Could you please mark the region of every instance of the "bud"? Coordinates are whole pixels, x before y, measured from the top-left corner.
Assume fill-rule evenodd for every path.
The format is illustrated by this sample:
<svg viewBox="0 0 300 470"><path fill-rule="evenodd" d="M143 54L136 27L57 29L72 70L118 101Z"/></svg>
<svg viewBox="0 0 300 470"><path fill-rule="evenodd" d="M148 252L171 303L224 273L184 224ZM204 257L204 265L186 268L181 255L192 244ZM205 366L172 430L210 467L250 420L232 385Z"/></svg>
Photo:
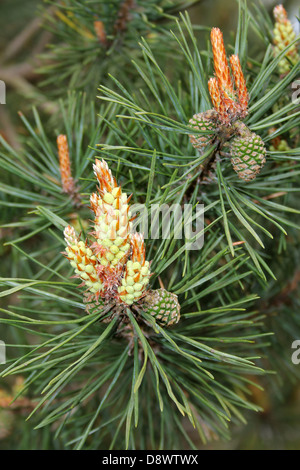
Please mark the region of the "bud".
<svg viewBox="0 0 300 470"><path fill-rule="evenodd" d="M93 194L90 199L91 207L95 214L94 230L88 234L97 240L90 245L86 242L80 241L73 227L69 226L65 228L64 234L67 245L65 255L74 269L77 276L83 281L82 285L88 289L84 292L84 302L88 312L95 309L99 309L99 314L104 309L111 313L105 320L109 321L113 316L125 312L125 307L131 305L144 295L148 285L151 274L149 261L145 260L145 246L143 236L139 233L131 233L132 223L129 214L129 199L126 194L122 192L105 161L96 160L94 167L94 172L99 183L98 192Z"/></svg>
<svg viewBox="0 0 300 470"><path fill-rule="evenodd" d="M103 46L107 46L107 38L106 34L105 27L102 21L98 20L95 20L93 24L94 26L94 30L98 40Z"/></svg>
<svg viewBox="0 0 300 470"><path fill-rule="evenodd" d="M66 135L59 135L57 138L57 144L59 160L60 171L61 175L62 187L64 192L69 194L73 194L75 190L75 186L74 181L71 174L71 167L67 137Z"/></svg>
<svg viewBox="0 0 300 470"><path fill-rule="evenodd" d="M84 242L79 240L73 227L67 226L64 231L65 240L67 244L65 255L74 269L76 274L83 282L83 283L92 294L99 294L103 289L103 285L97 273L96 266L97 260L91 249Z"/></svg>

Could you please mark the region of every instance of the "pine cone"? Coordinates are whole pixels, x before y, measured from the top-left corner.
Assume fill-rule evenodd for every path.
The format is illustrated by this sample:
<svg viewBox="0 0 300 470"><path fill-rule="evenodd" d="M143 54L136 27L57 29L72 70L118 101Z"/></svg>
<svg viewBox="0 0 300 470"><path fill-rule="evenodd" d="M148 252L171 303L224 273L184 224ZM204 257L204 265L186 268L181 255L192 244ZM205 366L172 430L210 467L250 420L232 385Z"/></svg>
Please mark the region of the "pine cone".
<svg viewBox="0 0 300 470"><path fill-rule="evenodd" d="M178 302L177 295L169 292L164 289L157 289L159 290L150 291L143 299L143 306L146 311L154 317L158 324L165 326L170 326L178 322L180 318L180 306Z"/></svg>
<svg viewBox="0 0 300 470"><path fill-rule="evenodd" d="M233 168L241 179L248 181L254 180L266 161L265 157L266 151L263 140L257 135L249 132L249 135L238 136L233 139L230 146L231 161Z"/></svg>
<svg viewBox="0 0 300 470"><path fill-rule="evenodd" d="M210 131L210 134L196 135L189 135L191 143L192 143L193 147L199 150L203 150L206 147L212 143L217 130L216 118L216 114L214 110L210 110L205 112L196 114L189 121L190 126L195 129L205 131Z"/></svg>

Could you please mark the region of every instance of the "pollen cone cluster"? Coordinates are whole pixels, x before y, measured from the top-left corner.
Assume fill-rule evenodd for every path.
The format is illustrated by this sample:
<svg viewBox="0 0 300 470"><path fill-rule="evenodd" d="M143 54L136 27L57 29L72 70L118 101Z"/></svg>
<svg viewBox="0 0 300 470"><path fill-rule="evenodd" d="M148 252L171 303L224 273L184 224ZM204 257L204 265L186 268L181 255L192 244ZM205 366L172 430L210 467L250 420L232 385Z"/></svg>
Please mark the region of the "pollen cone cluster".
<svg viewBox="0 0 300 470"><path fill-rule="evenodd" d="M275 20L275 24L273 33L274 53L275 58L288 46L296 39L296 35L291 23L289 19L286 11L282 4L275 6L273 12ZM297 47L297 44L293 44L287 51L285 55L279 63L278 66L279 71L281 74L285 74L289 72L292 66L299 62L300 58Z"/></svg>
<svg viewBox="0 0 300 470"><path fill-rule="evenodd" d="M142 297L146 292L150 277L150 263L146 260L144 239L140 233L132 233L132 221L130 217L129 199L126 194L117 183L105 161L96 160L93 169L98 182L97 192L92 194L90 200L94 216L93 230L89 234L87 241L82 241L71 226L67 226L64 231L64 235L67 246L64 254L68 259L75 272L75 277L80 278L82 282L81 286L85 286L84 301L88 310L93 306L98 305L102 306L106 304L114 305L131 305Z"/></svg>

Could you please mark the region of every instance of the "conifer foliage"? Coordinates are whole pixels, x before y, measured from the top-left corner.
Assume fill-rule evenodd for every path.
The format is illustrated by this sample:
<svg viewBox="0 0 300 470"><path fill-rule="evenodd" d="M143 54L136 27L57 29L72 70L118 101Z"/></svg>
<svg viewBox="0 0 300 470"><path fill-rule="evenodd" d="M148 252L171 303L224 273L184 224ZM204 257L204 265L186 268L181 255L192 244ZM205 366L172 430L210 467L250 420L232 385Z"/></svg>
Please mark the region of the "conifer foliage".
<svg viewBox="0 0 300 470"><path fill-rule="evenodd" d="M262 6L251 11L244 0L239 0L237 27L226 47L221 29L212 23L209 32L191 23L188 9L199 2L158 0L142 1L69 0L60 4L54 2L48 25L56 36L42 71L49 76L42 86L53 88L54 76L61 84L49 96L60 94L57 115L46 121L34 108L32 121L20 114L27 136L20 151L14 150L1 138L0 166L8 180L0 185L5 233L5 274L0 279L2 304L0 322L7 338L7 364L0 368L2 381L13 375L22 377L15 399L28 404L27 422L19 424L31 436L39 435L54 448L85 449L196 449L215 439L229 439L237 426L245 426L247 418L263 411L263 401L256 398L264 380L277 382L265 372L274 369L279 377L298 375L285 354L278 354L282 316L288 343L284 350L289 352L291 336L300 336L299 318L286 312L277 319L273 309L291 273L284 275L281 267L297 259L299 234L299 104L292 97L293 84L299 74L299 38L292 34L282 5L274 10L276 24ZM251 31L260 43L260 53L252 57L247 38ZM200 40L207 39L207 49L200 49ZM95 83L99 86L97 97L93 95Z"/></svg>

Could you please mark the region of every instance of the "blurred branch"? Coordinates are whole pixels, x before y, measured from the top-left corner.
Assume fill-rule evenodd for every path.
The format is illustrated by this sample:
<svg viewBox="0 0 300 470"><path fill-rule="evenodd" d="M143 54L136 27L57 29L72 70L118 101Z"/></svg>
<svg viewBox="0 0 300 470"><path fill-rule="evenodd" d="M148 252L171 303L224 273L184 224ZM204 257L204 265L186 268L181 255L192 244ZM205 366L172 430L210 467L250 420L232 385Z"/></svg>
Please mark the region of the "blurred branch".
<svg viewBox="0 0 300 470"><path fill-rule="evenodd" d="M5 107L1 105L0 110L0 127L2 130L2 132L0 132L7 141L17 150L19 150L21 146L19 142L18 135L12 122L11 121L10 116Z"/></svg>
<svg viewBox="0 0 300 470"><path fill-rule="evenodd" d="M8 45L3 55L2 62L10 60L16 56L27 44L30 39L39 31L43 22L42 22L41 18L35 18L32 22L21 31L21 33L16 36Z"/></svg>
<svg viewBox="0 0 300 470"><path fill-rule="evenodd" d="M0 61L2 63L6 62L14 58L26 47L28 43L36 34L40 32L44 22L44 18L38 17L32 20L7 46ZM37 44L37 46L30 52L35 54L40 52L50 40L52 36L52 33L45 31L42 35ZM45 16L53 14L53 9L52 7L45 10Z"/></svg>

